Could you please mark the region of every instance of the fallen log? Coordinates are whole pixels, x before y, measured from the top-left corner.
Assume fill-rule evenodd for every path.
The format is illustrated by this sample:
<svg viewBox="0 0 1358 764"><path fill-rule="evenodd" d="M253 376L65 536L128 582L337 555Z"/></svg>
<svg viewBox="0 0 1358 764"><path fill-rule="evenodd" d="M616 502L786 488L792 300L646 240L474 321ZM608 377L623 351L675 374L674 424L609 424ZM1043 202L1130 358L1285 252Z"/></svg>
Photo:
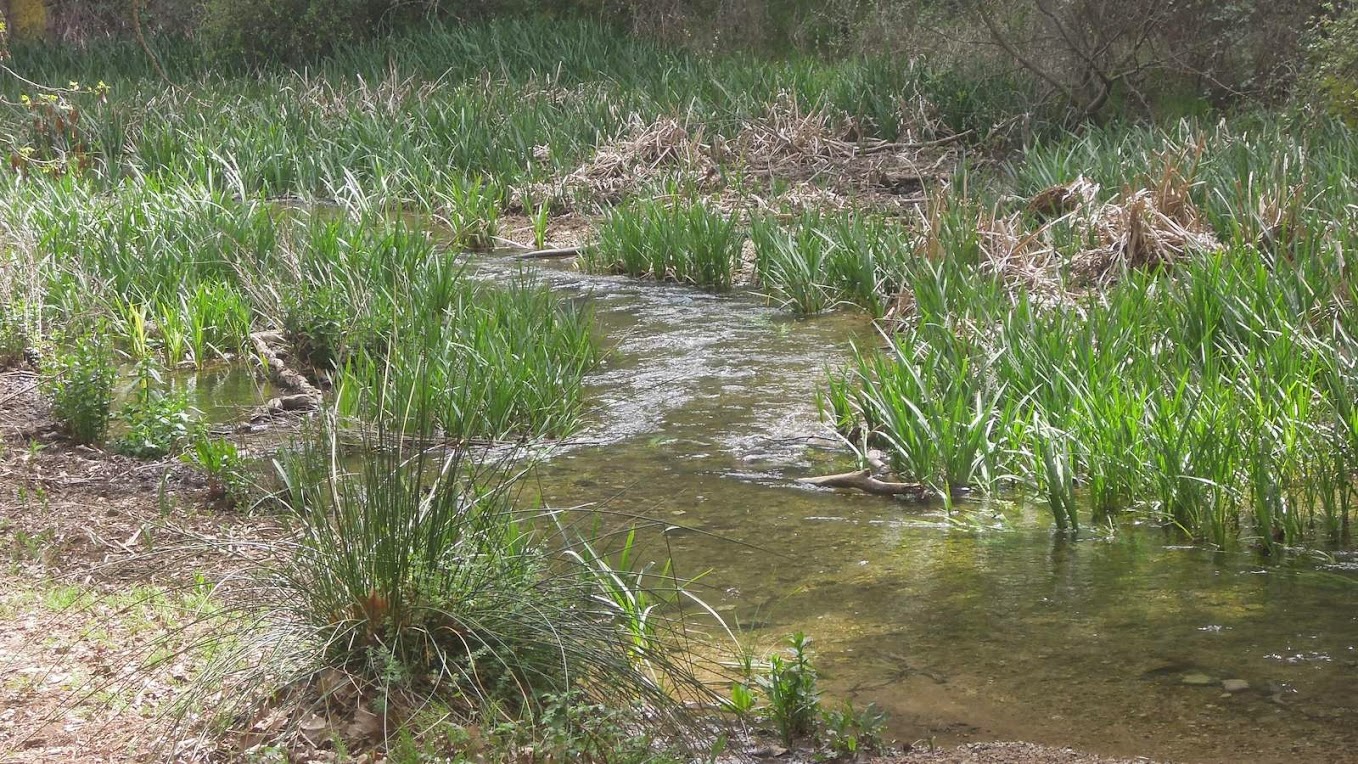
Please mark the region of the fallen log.
<svg viewBox="0 0 1358 764"><path fill-rule="evenodd" d="M921 499L929 491L924 485L917 483L905 483L885 481L873 476L872 471L865 469L859 471L816 477L797 479L797 483L827 488L844 488L860 490L870 494L888 496L905 495Z"/></svg>
<svg viewBox="0 0 1358 764"><path fill-rule="evenodd" d="M519 260L552 259L573 257L579 255L583 247L578 246L570 247L536 250L514 255L511 258Z"/></svg>

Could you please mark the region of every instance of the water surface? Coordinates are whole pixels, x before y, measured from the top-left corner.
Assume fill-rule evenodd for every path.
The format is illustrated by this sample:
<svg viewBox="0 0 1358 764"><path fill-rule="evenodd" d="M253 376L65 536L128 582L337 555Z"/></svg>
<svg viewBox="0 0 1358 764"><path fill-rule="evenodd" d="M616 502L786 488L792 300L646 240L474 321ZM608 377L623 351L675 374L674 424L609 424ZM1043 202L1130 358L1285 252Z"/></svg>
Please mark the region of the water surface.
<svg viewBox="0 0 1358 764"><path fill-rule="evenodd" d="M1358 556L1277 568L1245 554L1223 555L1182 546L1159 530L1130 524L1076 541L1052 531L1041 512L1013 501L993 500L953 513L900 501L799 487L794 478L852 467L819 420L814 397L828 370L849 360L851 342L872 343L874 330L862 317L842 315L797 322L751 298L710 296L694 290L545 268L541 274L563 293L592 303L612 354L588 384L592 407L584 432L536 475L533 487L551 506L590 505L606 512L643 515L677 525L664 537L682 573L712 572L703 579L705 598L767 647L795 630L811 634L826 688L835 697L876 703L891 714L891 731L901 741L1022 739L1115 754L1200 762L1358 761ZM1220 687L1221 679L1245 679L1251 689L1231 695ZM1183 683L1193 673L1212 680L1202 687Z"/></svg>

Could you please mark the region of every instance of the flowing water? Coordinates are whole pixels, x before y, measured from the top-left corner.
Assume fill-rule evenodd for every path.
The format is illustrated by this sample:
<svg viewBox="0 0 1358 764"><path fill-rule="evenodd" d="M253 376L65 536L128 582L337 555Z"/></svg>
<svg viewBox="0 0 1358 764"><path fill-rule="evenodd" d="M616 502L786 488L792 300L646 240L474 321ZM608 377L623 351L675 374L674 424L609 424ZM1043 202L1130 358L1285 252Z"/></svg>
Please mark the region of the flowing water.
<svg viewBox="0 0 1358 764"><path fill-rule="evenodd" d="M850 342L873 343L873 330L861 316L831 316L798 322L749 298L713 296L674 286L580 275L561 266L539 272L561 292L592 303L611 355L588 384L592 406L585 431L536 474L534 487L550 507L589 505L607 513L644 515L675 526L663 535L682 575L707 571L705 599L766 648L796 630L810 634L828 695L877 704L891 715L891 731L901 741L1018 739L1072 746L1102 753L1207 762L1358 761L1358 556L1283 567L1264 565L1248 554L1223 555L1179 545L1156 529L1132 524L1076 540L1054 532L1038 509L1000 500L968 506L953 514L907 502L799 487L794 478L851 468L819 420L814 397L828 370L850 358ZM1249 689L1226 694L1222 680L1248 681Z"/></svg>

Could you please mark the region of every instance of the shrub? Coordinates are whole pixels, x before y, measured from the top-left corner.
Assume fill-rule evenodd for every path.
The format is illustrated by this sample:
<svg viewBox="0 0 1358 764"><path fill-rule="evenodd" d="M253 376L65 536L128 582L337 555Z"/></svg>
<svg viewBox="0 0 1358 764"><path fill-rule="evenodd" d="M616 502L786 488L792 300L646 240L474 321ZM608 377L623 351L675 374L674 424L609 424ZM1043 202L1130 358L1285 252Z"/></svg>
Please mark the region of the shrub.
<svg viewBox="0 0 1358 764"><path fill-rule="evenodd" d="M1358 8L1350 7L1338 11L1330 4L1329 11L1313 30L1308 52L1308 73L1305 86L1311 91L1328 114L1342 119L1351 126L1358 125Z"/></svg>
<svg viewBox="0 0 1358 764"><path fill-rule="evenodd" d="M296 357L303 363L317 370L330 371L339 368L356 353L363 351L385 355L392 330L390 316L372 314L356 304L343 288L330 285L304 287L298 295L288 300L283 323L285 334Z"/></svg>
<svg viewBox="0 0 1358 764"><path fill-rule="evenodd" d="M336 289L317 289L308 291L289 301L283 323L285 333L297 358L314 369L333 370L339 366L344 335L344 326L340 319L348 314L347 301Z"/></svg>
<svg viewBox="0 0 1358 764"><path fill-rule="evenodd" d="M10 138L9 162L11 169L22 175L41 174L60 176L69 173L77 174L89 170L94 164L97 154L91 140L91 112L97 113L106 99L108 88L102 81L92 88L82 87L79 83L71 82L68 88L59 94L55 93L24 94L20 96L19 107L23 113L15 122L20 128Z"/></svg>
<svg viewBox="0 0 1358 764"><path fill-rule="evenodd" d="M0 370L18 367L28 362L32 348L27 318L22 307L14 303L0 304Z"/></svg>
<svg viewBox="0 0 1358 764"><path fill-rule="evenodd" d="M44 365L41 389L51 399L53 415L73 439L82 444L98 444L106 435L112 403L116 369L111 349L102 338L92 335L77 338Z"/></svg>
<svg viewBox="0 0 1358 764"><path fill-rule="evenodd" d="M204 7L200 36L211 56L221 61L237 62L252 66L275 62L299 63L325 55L341 47L368 39L400 22L431 12L437 8L437 0L417 0L413 2L397 0L207 0Z"/></svg>

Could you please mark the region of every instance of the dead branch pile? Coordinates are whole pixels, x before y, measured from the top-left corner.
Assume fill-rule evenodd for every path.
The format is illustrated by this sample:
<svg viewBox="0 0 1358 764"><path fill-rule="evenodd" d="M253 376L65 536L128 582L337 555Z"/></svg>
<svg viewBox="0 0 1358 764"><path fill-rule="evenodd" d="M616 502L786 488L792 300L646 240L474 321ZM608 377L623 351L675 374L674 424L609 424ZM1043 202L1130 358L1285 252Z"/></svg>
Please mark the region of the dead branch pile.
<svg viewBox="0 0 1358 764"><path fill-rule="evenodd" d="M893 145L881 140L862 140L860 125L856 119L827 105L805 110L795 98L783 92L772 105L765 116L749 122L728 142L718 139L718 158L736 161L779 177L785 177L790 173L823 171L840 162L888 149Z"/></svg>
<svg viewBox="0 0 1358 764"><path fill-rule="evenodd" d="M1106 203L1097 202L1098 186L1082 176L1069 183L1050 187L1028 200L1025 212L1040 217L1056 216L1032 230L1026 227L1024 214L982 216L977 228L986 269L1003 275L1007 281L1038 293L1057 294L1065 291L1060 275L1066 263L1053 246L1052 230L1058 226L1070 226L1088 243L1068 260L1069 269L1076 285L1107 286L1129 270L1165 268L1192 252L1216 251L1222 246L1190 197L1192 182L1176 170L1174 162L1166 161L1166 168L1150 187L1125 190Z"/></svg>
<svg viewBox="0 0 1358 764"><path fill-rule="evenodd" d="M560 181L556 190L583 194L601 202L616 203L632 191L663 178L674 178L696 183L701 187L709 183L718 172L711 148L704 140L701 128L692 132L676 118L664 118L646 125L634 114L629 121L627 135L597 149L593 157Z"/></svg>
<svg viewBox="0 0 1358 764"><path fill-rule="evenodd" d="M656 183L669 180L695 186L702 192L720 192L725 187L721 169L745 169L749 178L776 179L815 186L820 195L897 197L913 205L923 200L922 189L950 173L958 159L952 143L963 136L949 136L929 142L897 143L863 137L863 128L858 120L826 103L811 109L784 92L761 117L744 122L733 134L708 133L707 129L670 116L648 123L633 115L620 137L599 147L589 160L555 183L537 184L527 189L530 198L555 200L568 208L576 198L611 205Z"/></svg>
<svg viewBox="0 0 1358 764"><path fill-rule="evenodd" d="M1220 250L1221 245L1211 230L1202 220L1196 208L1186 198L1177 204L1150 189L1125 192L1117 199L1101 207L1092 222L1101 246L1079 252L1071 262L1072 271L1078 280L1086 284L1105 285L1116 280L1120 274L1133 269L1156 269L1169 266L1189 253Z"/></svg>

